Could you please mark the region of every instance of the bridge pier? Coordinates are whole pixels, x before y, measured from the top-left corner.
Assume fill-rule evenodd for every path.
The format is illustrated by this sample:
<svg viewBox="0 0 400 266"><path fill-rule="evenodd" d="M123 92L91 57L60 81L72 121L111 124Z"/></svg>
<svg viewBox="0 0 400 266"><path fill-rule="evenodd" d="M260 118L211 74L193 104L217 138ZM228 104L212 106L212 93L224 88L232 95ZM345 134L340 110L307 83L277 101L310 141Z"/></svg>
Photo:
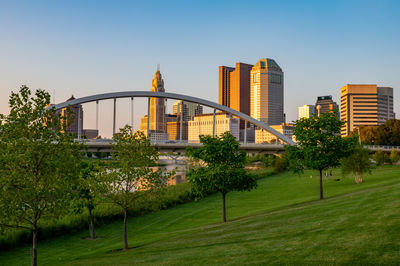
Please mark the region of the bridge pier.
<svg viewBox="0 0 400 266"><path fill-rule="evenodd" d="M80 105L78 105L78 129L77 136L78 140L81 140L81 130L82 132L81 119L82 119L81 116L81 110L82 106Z"/></svg>
<svg viewBox="0 0 400 266"><path fill-rule="evenodd" d="M132 133L134 130L133 131L134 122L134 99L135 98L131 97L131 121Z"/></svg>
<svg viewBox="0 0 400 266"><path fill-rule="evenodd" d="M183 111L184 101L182 100L180 104L180 134L179 141L182 142L183 136L182 138L183 128Z"/></svg>
<svg viewBox="0 0 400 266"><path fill-rule="evenodd" d="M244 133L244 143L246 146L247 142L247 120L245 120ZM239 127L240 125L240 120L239 122Z"/></svg>
<svg viewBox="0 0 400 266"><path fill-rule="evenodd" d="M213 132L212 130L213 134L213 137L215 137L215 121L216 123L215 119L216 113L216 108L214 108L213 117Z"/></svg>
<svg viewBox="0 0 400 266"><path fill-rule="evenodd" d="M149 132L149 125L150 119L149 121L150 107L150 97L148 97L148 101L147 116L147 138L151 139L150 138Z"/></svg>
<svg viewBox="0 0 400 266"><path fill-rule="evenodd" d="M116 131L116 98L114 98L113 111L113 136L115 135Z"/></svg>

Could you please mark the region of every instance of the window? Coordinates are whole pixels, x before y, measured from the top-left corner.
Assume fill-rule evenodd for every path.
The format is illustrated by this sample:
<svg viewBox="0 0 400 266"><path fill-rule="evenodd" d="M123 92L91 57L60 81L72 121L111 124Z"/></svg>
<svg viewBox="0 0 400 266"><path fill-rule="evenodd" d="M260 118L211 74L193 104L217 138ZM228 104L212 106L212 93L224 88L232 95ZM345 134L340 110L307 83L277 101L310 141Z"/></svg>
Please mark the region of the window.
<svg viewBox="0 0 400 266"><path fill-rule="evenodd" d="M271 83L280 84L282 83L282 76L278 74L270 73L269 76L269 80Z"/></svg>

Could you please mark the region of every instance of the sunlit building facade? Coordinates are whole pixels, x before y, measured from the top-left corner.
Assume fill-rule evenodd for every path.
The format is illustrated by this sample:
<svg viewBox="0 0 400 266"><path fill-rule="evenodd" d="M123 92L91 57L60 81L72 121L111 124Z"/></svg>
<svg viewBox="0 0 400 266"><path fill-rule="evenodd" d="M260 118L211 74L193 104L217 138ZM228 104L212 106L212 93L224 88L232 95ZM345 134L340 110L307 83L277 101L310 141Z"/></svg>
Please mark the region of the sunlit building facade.
<svg viewBox="0 0 400 266"><path fill-rule="evenodd" d="M203 114L201 115L194 116L194 120L188 122L188 142L195 143L200 143L199 135L213 135L213 120L214 114ZM233 117L232 115L224 113L215 113L215 136L219 135L227 131L229 131L239 141L239 119Z"/></svg>
<svg viewBox="0 0 400 266"><path fill-rule="evenodd" d="M261 129L256 129L255 132L255 142L256 144L269 143L276 143L277 139L277 137L271 133L265 130ZM283 123L279 125L271 125L270 127L274 129L285 136L295 141L295 139L293 133L293 124ZM279 139L279 143L283 143L283 141Z"/></svg>
<svg viewBox="0 0 400 266"><path fill-rule="evenodd" d="M269 125L279 125L284 122L284 76L281 68L273 59L265 58L258 61L257 64L252 67L250 74L250 116Z"/></svg>
<svg viewBox="0 0 400 266"><path fill-rule="evenodd" d="M302 105L304 106L298 107L298 119L305 118L310 118L314 113L315 115L315 106L313 105Z"/></svg>
<svg viewBox="0 0 400 266"><path fill-rule="evenodd" d="M342 136L347 136L357 127L363 125L380 125L391 119L395 119L395 114L393 110L393 88L389 87L378 87L374 84L348 84L341 88L341 105L340 116L342 121L347 123L342 127L341 132Z"/></svg>

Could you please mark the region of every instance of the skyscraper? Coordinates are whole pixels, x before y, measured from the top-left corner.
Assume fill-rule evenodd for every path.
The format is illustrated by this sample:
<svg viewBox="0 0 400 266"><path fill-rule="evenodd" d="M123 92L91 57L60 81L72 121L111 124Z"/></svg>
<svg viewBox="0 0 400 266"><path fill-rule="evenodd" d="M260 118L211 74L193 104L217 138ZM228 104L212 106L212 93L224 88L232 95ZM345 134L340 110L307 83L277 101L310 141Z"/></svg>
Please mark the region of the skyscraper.
<svg viewBox="0 0 400 266"><path fill-rule="evenodd" d="M273 59L265 58L258 61L257 64L252 67L250 75L250 116L269 125L278 125L284 123L284 93L283 95L284 85L283 74L282 70L276 62Z"/></svg>
<svg viewBox="0 0 400 266"><path fill-rule="evenodd" d="M342 127L341 132L342 136L348 136L357 126L364 125L379 125L390 119L395 119L395 114L393 110L393 88L389 87L377 87L377 85L357 84L348 84L341 88L341 120L347 123Z"/></svg>
<svg viewBox="0 0 400 266"><path fill-rule="evenodd" d="M242 63L238 62L240 63L236 63L236 68L224 66L219 66L219 104L226 106L243 113L250 115L250 72L253 65Z"/></svg>
<svg viewBox="0 0 400 266"><path fill-rule="evenodd" d="M334 110L338 111L338 107L339 108L336 102L334 102L331 95L327 95L329 96L321 96L317 97L317 100L315 106L315 112L317 115L318 116L321 114L336 111Z"/></svg>
<svg viewBox="0 0 400 266"><path fill-rule="evenodd" d="M150 102L149 125L149 130L154 130L164 132L166 132L165 111L165 99L161 98L150 98ZM157 70L152 81L151 91L154 92L165 92L164 86L164 82L162 78L162 76L159 70Z"/></svg>
<svg viewBox="0 0 400 266"><path fill-rule="evenodd" d="M198 115L203 113L203 106L200 105L200 104L189 102L183 102L183 109L182 106L182 100L177 100L173 105L173 114L177 116L178 116L182 113L183 115L183 121L187 121L192 120L195 115ZM181 110L182 107L183 111L183 113Z"/></svg>

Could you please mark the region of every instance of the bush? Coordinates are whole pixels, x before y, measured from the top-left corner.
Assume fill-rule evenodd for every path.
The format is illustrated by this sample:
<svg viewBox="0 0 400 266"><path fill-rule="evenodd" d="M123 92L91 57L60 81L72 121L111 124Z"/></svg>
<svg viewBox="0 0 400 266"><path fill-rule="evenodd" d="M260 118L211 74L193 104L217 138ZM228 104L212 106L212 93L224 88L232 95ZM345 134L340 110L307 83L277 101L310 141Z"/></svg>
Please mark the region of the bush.
<svg viewBox="0 0 400 266"><path fill-rule="evenodd" d="M387 160L387 156L382 150L378 150L373 156L373 160L375 161L377 166L380 166L384 164Z"/></svg>
<svg viewBox="0 0 400 266"><path fill-rule="evenodd" d="M397 149L393 148L395 149L392 149L390 156L390 161L392 164L396 164L400 159L400 157L397 151Z"/></svg>
<svg viewBox="0 0 400 266"><path fill-rule="evenodd" d="M276 157L273 162L273 166L274 170L275 173L279 173L284 171L287 170L289 163L286 154L282 154L281 157Z"/></svg>

